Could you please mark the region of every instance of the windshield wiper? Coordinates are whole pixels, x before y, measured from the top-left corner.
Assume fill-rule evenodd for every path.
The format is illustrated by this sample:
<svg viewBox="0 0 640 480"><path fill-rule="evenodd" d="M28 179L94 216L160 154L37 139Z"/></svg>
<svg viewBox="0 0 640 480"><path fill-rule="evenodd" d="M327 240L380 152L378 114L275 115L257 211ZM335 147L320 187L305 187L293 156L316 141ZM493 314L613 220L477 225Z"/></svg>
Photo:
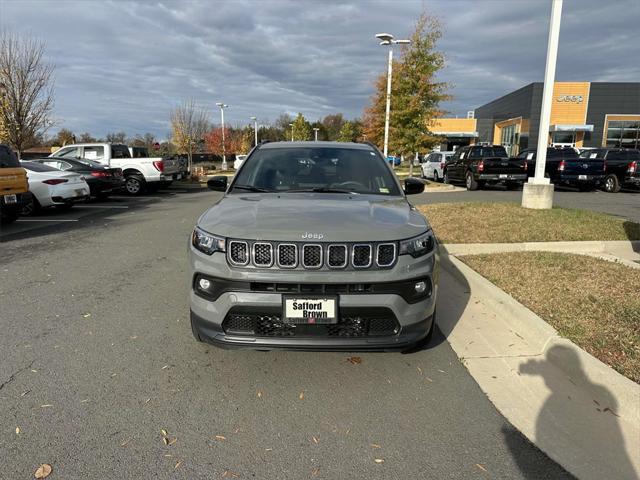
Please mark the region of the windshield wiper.
<svg viewBox="0 0 640 480"><path fill-rule="evenodd" d="M241 190L245 190L253 192L260 192L264 193L273 192L273 190L257 187L249 185L234 185L232 190L239 189Z"/></svg>
<svg viewBox="0 0 640 480"><path fill-rule="evenodd" d="M297 189L287 190L287 192L298 193L302 192L325 193L332 193L353 194L357 194L357 192L350 191L350 190L334 188L324 187L315 187L317 188L303 189Z"/></svg>

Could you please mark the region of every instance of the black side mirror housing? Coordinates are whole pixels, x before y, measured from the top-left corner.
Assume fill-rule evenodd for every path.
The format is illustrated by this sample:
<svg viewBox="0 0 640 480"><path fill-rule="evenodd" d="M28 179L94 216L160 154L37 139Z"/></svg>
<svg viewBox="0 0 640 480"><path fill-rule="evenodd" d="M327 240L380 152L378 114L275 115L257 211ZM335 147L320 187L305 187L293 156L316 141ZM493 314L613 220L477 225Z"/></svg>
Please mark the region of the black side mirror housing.
<svg viewBox="0 0 640 480"><path fill-rule="evenodd" d="M228 184L228 177L223 175L215 176L207 181L207 185L209 189L215 191L226 192Z"/></svg>
<svg viewBox="0 0 640 480"><path fill-rule="evenodd" d="M425 188L425 185L420 179L412 177L407 177L404 182L404 193L407 195L418 194L423 192Z"/></svg>

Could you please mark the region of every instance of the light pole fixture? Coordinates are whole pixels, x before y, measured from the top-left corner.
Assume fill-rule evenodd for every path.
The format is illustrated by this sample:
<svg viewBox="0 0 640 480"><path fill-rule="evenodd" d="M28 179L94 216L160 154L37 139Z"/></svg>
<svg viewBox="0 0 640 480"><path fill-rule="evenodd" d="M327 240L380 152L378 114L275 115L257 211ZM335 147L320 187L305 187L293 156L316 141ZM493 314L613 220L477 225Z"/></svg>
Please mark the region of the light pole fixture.
<svg viewBox="0 0 640 480"><path fill-rule="evenodd" d="M254 121L254 134L255 146L259 145L258 144L258 132L257 117L255 116L253 116L249 118Z"/></svg>
<svg viewBox="0 0 640 480"><path fill-rule="evenodd" d="M291 128L291 139L292 143L294 141L293 124L294 123L289 123L289 125Z"/></svg>
<svg viewBox="0 0 640 480"><path fill-rule="evenodd" d="M225 144L225 136L224 113L224 109L230 106L221 102L217 102L216 105L220 108L221 116L222 140L222 152L223 150L222 158L223 156L222 162L221 169L226 171L227 167L226 157Z"/></svg>
<svg viewBox="0 0 640 480"><path fill-rule="evenodd" d="M386 33L380 33L375 35L380 41L379 45L389 46L388 57L387 87L386 94L385 128L384 131L384 147L383 152L386 159L388 152L388 145L389 127L390 111L391 89L392 73L393 51L393 44L409 44L410 40L406 39L402 40L395 40L393 35Z"/></svg>
<svg viewBox="0 0 640 480"><path fill-rule="evenodd" d="M315 141L317 142L318 140L318 134L319 128L313 128L315 137Z"/></svg>

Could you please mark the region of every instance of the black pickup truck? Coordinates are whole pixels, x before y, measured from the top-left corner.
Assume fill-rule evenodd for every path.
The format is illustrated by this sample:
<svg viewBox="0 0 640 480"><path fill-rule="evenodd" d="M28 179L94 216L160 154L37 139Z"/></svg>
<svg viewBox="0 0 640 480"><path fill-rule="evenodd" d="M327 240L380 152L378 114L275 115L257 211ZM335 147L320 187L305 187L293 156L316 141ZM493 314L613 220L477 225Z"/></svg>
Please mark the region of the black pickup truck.
<svg viewBox="0 0 640 480"><path fill-rule="evenodd" d="M630 186L640 187L640 150L635 149L613 148L596 148L598 149L586 150L580 154L580 159L591 161L604 160L604 178L600 186L606 191L612 193L616 193L620 191L623 186Z"/></svg>
<svg viewBox="0 0 640 480"><path fill-rule="evenodd" d="M504 146L495 145L472 145L459 148L451 157L446 160L443 171L443 178L445 183L465 183L468 190L476 190L487 184L504 183L508 189L518 189L527 178L527 164L518 158L509 158Z"/></svg>
<svg viewBox="0 0 640 480"><path fill-rule="evenodd" d="M577 188L581 191L591 191L601 184L604 177L604 161L600 159L580 158L577 151L572 148L562 148L548 147L545 165L545 176L551 179L552 183L559 185L568 186ZM536 165L536 149L525 149L516 158L527 163L527 172L528 176L534 176Z"/></svg>

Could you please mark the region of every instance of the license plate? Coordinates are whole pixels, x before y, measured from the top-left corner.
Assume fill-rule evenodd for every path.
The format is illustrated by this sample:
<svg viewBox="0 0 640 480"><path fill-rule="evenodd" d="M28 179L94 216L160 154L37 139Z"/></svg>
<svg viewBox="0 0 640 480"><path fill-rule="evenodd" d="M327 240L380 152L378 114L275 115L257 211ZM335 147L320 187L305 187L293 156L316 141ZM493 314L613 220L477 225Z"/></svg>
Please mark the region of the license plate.
<svg viewBox="0 0 640 480"><path fill-rule="evenodd" d="M337 323L337 297L291 297L285 296L283 299L283 314L282 318L285 323L300 324L332 324Z"/></svg>
<svg viewBox="0 0 640 480"><path fill-rule="evenodd" d="M13 194L9 194L11 195L4 195L4 200L5 204L16 204L17 202L17 195Z"/></svg>
<svg viewBox="0 0 640 480"><path fill-rule="evenodd" d="M587 180L588 178L588 176L586 175L579 175L578 178L578 180Z"/></svg>
<svg viewBox="0 0 640 480"><path fill-rule="evenodd" d="M499 178L503 179L504 177L504 179L508 178L508 175L506 174L501 174L500 173Z"/></svg>

